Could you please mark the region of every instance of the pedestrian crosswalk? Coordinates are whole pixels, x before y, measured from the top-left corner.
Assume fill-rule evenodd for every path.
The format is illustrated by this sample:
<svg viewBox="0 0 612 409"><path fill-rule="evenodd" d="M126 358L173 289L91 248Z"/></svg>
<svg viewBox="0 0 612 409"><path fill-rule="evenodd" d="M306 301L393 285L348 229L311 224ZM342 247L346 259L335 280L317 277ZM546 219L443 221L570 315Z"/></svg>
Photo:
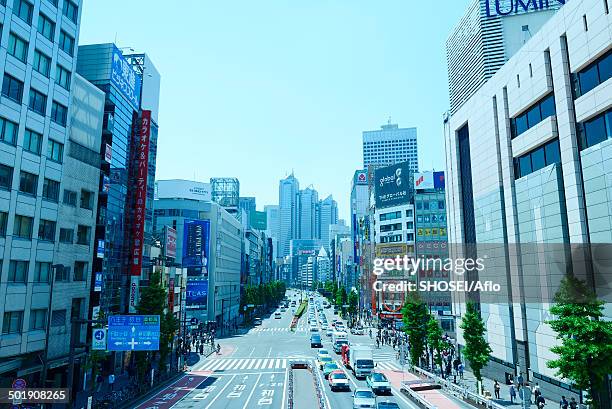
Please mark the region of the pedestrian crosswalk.
<svg viewBox="0 0 612 409"><path fill-rule="evenodd" d="M284 327L260 327L250 330L253 332L287 332L291 331L290 328ZM298 332L303 332L307 330L304 328L296 328L295 331Z"/></svg>
<svg viewBox="0 0 612 409"><path fill-rule="evenodd" d="M204 365L197 369L201 371L230 371L235 370L239 371L248 370L262 370L283 369L287 369L287 359L281 358L226 358L224 359L212 359L204 363Z"/></svg>
<svg viewBox="0 0 612 409"><path fill-rule="evenodd" d="M378 361L377 364L376 369L399 371L403 370L402 369L401 364L400 366L397 362L385 361L387 362L382 362Z"/></svg>
<svg viewBox="0 0 612 409"><path fill-rule="evenodd" d="M374 349L373 354L373 358L375 362L380 362L395 361L396 359L396 352L391 351L387 352L385 351L381 351Z"/></svg>

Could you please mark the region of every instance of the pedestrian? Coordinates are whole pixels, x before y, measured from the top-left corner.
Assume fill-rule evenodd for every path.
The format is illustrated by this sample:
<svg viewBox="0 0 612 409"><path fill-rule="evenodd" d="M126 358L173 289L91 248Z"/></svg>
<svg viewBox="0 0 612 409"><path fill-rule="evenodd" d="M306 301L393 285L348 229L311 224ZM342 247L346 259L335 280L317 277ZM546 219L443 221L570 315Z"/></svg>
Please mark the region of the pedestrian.
<svg viewBox="0 0 612 409"><path fill-rule="evenodd" d="M569 404L570 408L571 409L577 409L577 403L574 397L572 397Z"/></svg>
<svg viewBox="0 0 612 409"><path fill-rule="evenodd" d="M109 374L108 379L109 386L111 393L114 389L115 376L114 373L110 373L112 374Z"/></svg>
<svg viewBox="0 0 612 409"><path fill-rule="evenodd" d="M515 399L517 394L516 389L514 384L511 384L510 387L509 391L510 395L510 399L511 403L514 403L514 399Z"/></svg>
<svg viewBox="0 0 612 409"><path fill-rule="evenodd" d="M523 404L527 406L531 404L531 401L532 391L528 383L526 383L519 391L521 397L523 401Z"/></svg>
<svg viewBox="0 0 612 409"><path fill-rule="evenodd" d="M522 373L520 373L517 379L518 383L518 390L520 393L520 390L523 385L524 379Z"/></svg>
<svg viewBox="0 0 612 409"><path fill-rule="evenodd" d="M533 391L536 402L537 403L538 398L542 393L541 394L539 383L536 383L533 389Z"/></svg>
<svg viewBox="0 0 612 409"><path fill-rule="evenodd" d="M536 403L538 409L543 409L546 403L545 400L541 394L536 398L535 404Z"/></svg>
<svg viewBox="0 0 612 409"><path fill-rule="evenodd" d="M500 399L500 385L497 380L495 380L494 385L494 391L496 399Z"/></svg>
<svg viewBox="0 0 612 409"><path fill-rule="evenodd" d="M98 373L96 377L96 382L97 386L96 388L96 392L100 392L101 388L102 387L104 378L103 377L101 373Z"/></svg>
<svg viewBox="0 0 612 409"><path fill-rule="evenodd" d="M560 409L568 409L569 405L569 403L564 395L562 398L560 402Z"/></svg>
<svg viewBox="0 0 612 409"><path fill-rule="evenodd" d="M460 379L464 379L464 366L462 362L460 361L459 360L458 369Z"/></svg>

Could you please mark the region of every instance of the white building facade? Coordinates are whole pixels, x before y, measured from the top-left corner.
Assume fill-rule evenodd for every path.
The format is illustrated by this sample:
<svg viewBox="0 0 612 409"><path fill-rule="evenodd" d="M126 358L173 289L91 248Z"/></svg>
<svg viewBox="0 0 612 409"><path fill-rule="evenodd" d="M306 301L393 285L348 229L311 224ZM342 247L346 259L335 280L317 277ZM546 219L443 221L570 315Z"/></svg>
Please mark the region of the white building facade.
<svg viewBox="0 0 612 409"><path fill-rule="evenodd" d="M363 132L363 160L364 168L374 165L384 166L407 161L410 161L410 170L415 173L418 169L417 142L417 132L416 128L399 128L397 124L388 124L382 125L380 130L366 131Z"/></svg>
<svg viewBox="0 0 612 409"><path fill-rule="evenodd" d="M488 255L487 267L477 278L499 281L504 293L498 296L482 294L478 300L492 350L491 360L484 372L485 376L504 380L504 374L523 374L526 380L540 383L545 396L574 396L567 380L559 379L546 363L557 357L549 349L558 343L555 334L545 321L551 318L548 307L567 266L573 266L574 272L585 271L582 255L553 252L558 246L612 243L612 79L612 20L605 2L597 0L569 1L478 91L445 122L448 224L450 249L456 244L477 244L475 256ZM464 345L460 324L467 297L455 293L453 309L457 317L457 344ZM610 293L595 287L601 297ZM534 294L538 296L537 302L527 302ZM610 304L607 304L607 318L611 319Z"/></svg>

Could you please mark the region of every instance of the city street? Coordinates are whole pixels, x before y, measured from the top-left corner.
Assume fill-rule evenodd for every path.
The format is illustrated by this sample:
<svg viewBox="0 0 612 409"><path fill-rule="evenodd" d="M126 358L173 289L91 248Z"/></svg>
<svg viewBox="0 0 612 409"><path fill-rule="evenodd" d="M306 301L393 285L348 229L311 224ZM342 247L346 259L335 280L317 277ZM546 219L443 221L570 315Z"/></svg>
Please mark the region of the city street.
<svg viewBox="0 0 612 409"><path fill-rule="evenodd" d="M219 340L222 347L220 355L214 355L193 365L190 372L180 380L138 405L138 409L168 408L243 409L258 407L267 408L286 408L288 364L293 359L306 359L316 361L317 348L310 348L307 314L302 317L294 333L289 328L293 312L289 308L279 320L273 316L264 319L262 325L250 329L247 334ZM373 350L377 369L387 375L393 386L392 396L378 396L377 402L386 401L396 402L400 408L417 409L416 405L398 390L400 380L410 374L403 374L391 350ZM367 387L364 379L356 379L350 371L346 371L350 381L351 391L331 391L321 371L317 369L315 373L322 380L325 387L324 398L329 408L352 408L352 393L356 387ZM312 379L307 370L294 370L295 408L316 408L317 404ZM348 334L351 345L374 345L368 335L359 336ZM331 339L322 332L323 345L342 369L340 355L335 354L331 347ZM331 309L325 309L329 323L335 317ZM465 407L453 401L448 408Z"/></svg>

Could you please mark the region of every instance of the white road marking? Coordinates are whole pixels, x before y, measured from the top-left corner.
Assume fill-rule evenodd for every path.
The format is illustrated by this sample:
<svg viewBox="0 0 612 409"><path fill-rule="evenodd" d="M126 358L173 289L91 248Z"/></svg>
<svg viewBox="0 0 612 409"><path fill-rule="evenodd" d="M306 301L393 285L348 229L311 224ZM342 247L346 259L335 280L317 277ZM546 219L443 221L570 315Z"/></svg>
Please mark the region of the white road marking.
<svg viewBox="0 0 612 409"><path fill-rule="evenodd" d="M244 406L243 405L243 409L247 409L250 401L262 375L260 373L254 385L252 390L247 399Z"/></svg>
<svg viewBox="0 0 612 409"><path fill-rule="evenodd" d="M232 377L227 383L219 392L211 401L206 407L205 409L209 409L218 398L222 395L224 391L233 381L236 376L237 375L233 375Z"/></svg>

